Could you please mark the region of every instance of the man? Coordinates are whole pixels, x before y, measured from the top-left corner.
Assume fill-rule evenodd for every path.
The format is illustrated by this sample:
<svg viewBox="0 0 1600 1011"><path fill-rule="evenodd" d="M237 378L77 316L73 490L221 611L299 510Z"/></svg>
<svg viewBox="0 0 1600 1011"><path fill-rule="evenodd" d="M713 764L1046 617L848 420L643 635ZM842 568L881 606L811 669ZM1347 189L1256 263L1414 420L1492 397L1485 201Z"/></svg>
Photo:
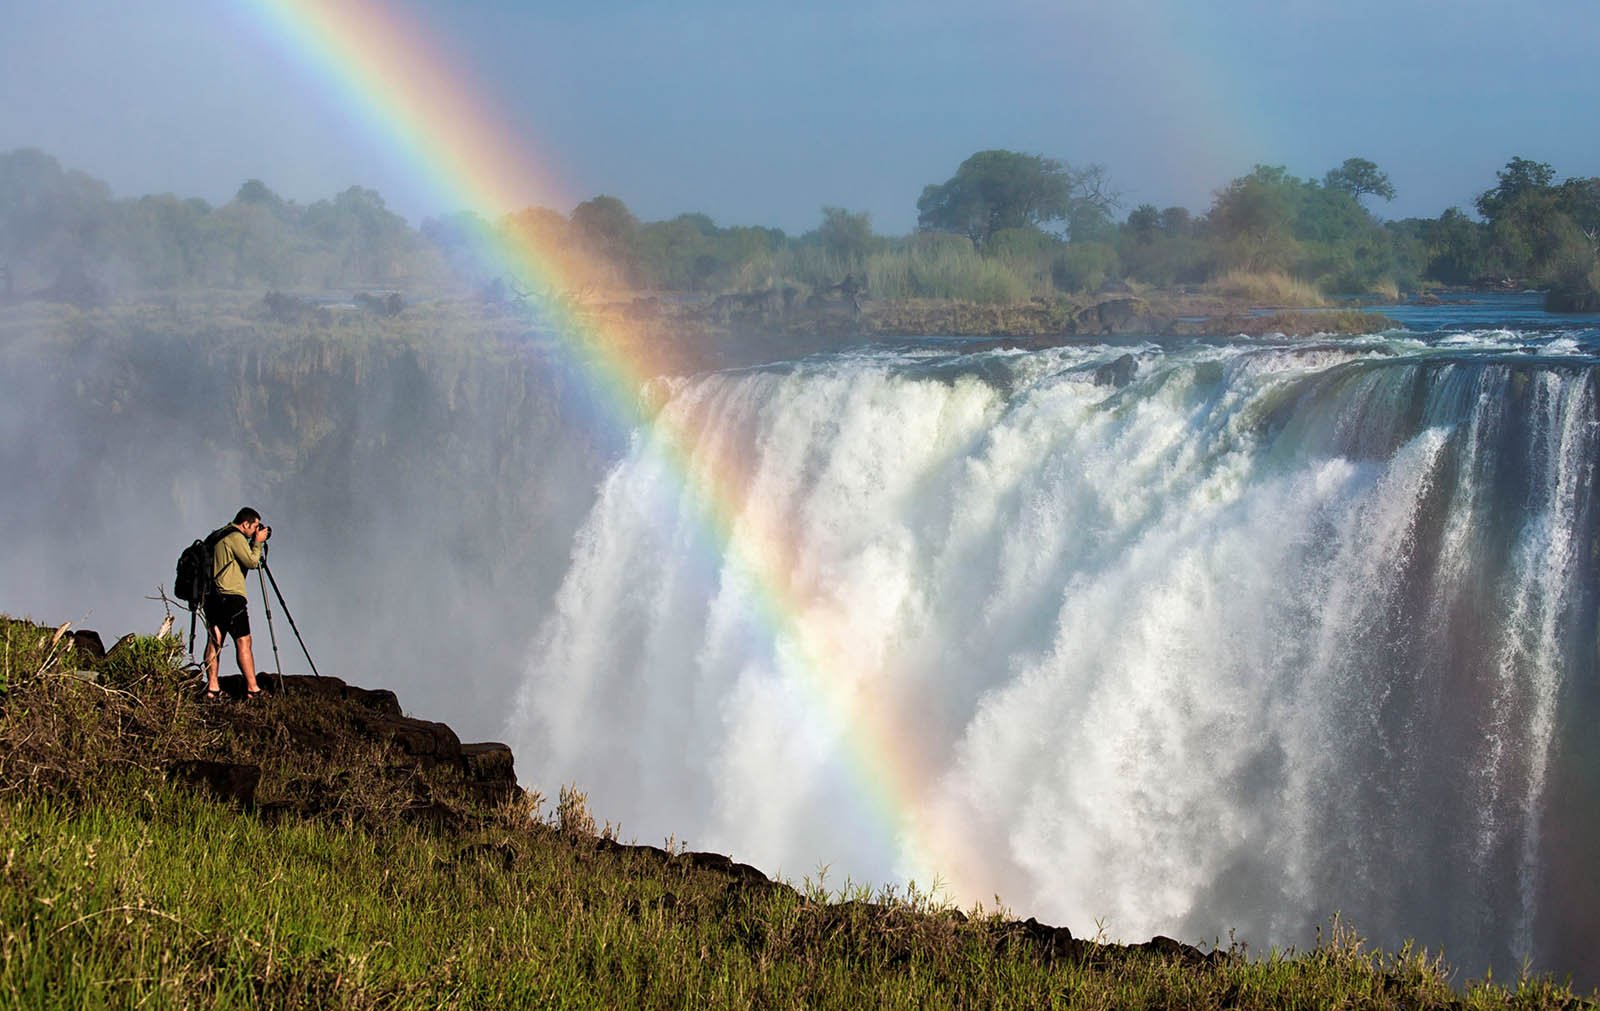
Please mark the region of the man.
<svg viewBox="0 0 1600 1011"><path fill-rule="evenodd" d="M247 699L253 699L261 693L255 670L247 608L246 570L260 568L264 546L271 528L262 524L260 514L252 508L246 507L239 510L231 524L218 530L209 540L213 542L212 579L203 607L209 632L204 658L207 678L205 697L209 700L220 700L221 692L218 672L221 647L226 636L234 638L238 666L245 679Z"/></svg>

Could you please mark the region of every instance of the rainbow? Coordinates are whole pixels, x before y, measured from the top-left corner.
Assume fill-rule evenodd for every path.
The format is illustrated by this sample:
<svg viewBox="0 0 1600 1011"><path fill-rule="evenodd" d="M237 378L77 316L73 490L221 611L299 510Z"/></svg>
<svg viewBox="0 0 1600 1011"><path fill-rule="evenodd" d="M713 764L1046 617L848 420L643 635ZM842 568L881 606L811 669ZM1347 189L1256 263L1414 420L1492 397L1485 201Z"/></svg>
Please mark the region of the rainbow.
<svg viewBox="0 0 1600 1011"><path fill-rule="evenodd" d="M648 412L640 392L662 363L643 359L639 337L625 321L594 320L558 302L542 311L539 322L557 333L615 424L652 436L639 442L661 452L703 520L705 533L759 612L752 617L771 639L772 653L799 677L814 710L805 716L836 732L860 796L876 823L868 826L903 877L961 902L974 898L963 885L963 868L981 867L957 830L944 830L919 804L932 785L931 763L917 751L915 729L901 724L898 707L875 693L873 672L852 669L845 643L848 619L800 598L789 585L793 543L777 516L742 498L732 463L692 459L690 434ZM494 115L494 106L421 25L377 0L254 0L265 26L411 166L444 206L473 210L490 221L527 205L527 192L560 188L535 151ZM550 291L576 291L574 266L566 254L506 229L487 253L507 274Z"/></svg>

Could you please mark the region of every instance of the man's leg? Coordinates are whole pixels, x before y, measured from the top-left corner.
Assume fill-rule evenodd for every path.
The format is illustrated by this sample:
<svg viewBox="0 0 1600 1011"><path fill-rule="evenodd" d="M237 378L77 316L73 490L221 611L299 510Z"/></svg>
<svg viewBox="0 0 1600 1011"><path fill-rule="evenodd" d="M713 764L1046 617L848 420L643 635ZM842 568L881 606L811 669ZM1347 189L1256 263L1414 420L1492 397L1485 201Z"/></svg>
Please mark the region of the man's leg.
<svg viewBox="0 0 1600 1011"><path fill-rule="evenodd" d="M252 638L249 634L235 639L236 647L236 656L239 668L245 677L247 692L253 693L259 690L253 657Z"/></svg>
<svg viewBox="0 0 1600 1011"><path fill-rule="evenodd" d="M208 628L208 637L204 655L204 661L207 680L207 691L215 692L220 690L219 675L220 648L223 634L221 628L213 626Z"/></svg>

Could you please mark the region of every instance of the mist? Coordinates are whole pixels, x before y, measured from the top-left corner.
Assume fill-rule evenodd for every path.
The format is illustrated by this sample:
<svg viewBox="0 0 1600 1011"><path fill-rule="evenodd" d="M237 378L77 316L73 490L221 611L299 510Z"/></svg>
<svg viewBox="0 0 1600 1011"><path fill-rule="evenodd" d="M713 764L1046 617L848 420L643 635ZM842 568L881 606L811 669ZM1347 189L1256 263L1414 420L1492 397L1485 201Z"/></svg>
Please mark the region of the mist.
<svg viewBox="0 0 1600 1011"><path fill-rule="evenodd" d="M319 670L359 684L393 688L409 711L450 722L463 734L494 738L518 678L531 615L539 613L565 570L572 537L613 446L574 374L545 353L524 348L446 352L384 342L313 336L266 341L246 323L230 334L190 326L153 307L154 323L128 325L132 312L95 316L38 307L9 314L5 367L0 373L0 419L7 436L0 448L0 508L8 533L0 545L0 594L9 613L99 630L107 642L127 632L154 633L168 611L155 597L171 588L176 554L190 541L229 521L240 505L254 506L274 528L268 562L284 597L264 599L259 576L249 581L256 664L275 670L264 604L271 603L283 671L304 674L309 668L287 620L291 613Z"/></svg>

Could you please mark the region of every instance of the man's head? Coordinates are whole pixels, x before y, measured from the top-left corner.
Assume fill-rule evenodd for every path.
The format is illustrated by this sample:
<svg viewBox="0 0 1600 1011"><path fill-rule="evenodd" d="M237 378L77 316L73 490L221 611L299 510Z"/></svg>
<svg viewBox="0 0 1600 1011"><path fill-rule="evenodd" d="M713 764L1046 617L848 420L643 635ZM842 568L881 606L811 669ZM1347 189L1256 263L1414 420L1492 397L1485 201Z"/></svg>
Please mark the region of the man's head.
<svg viewBox="0 0 1600 1011"><path fill-rule="evenodd" d="M244 507L239 510L233 521L233 525L240 529L246 536L259 542L265 540L270 534L270 529L263 526L259 512L252 508Z"/></svg>

